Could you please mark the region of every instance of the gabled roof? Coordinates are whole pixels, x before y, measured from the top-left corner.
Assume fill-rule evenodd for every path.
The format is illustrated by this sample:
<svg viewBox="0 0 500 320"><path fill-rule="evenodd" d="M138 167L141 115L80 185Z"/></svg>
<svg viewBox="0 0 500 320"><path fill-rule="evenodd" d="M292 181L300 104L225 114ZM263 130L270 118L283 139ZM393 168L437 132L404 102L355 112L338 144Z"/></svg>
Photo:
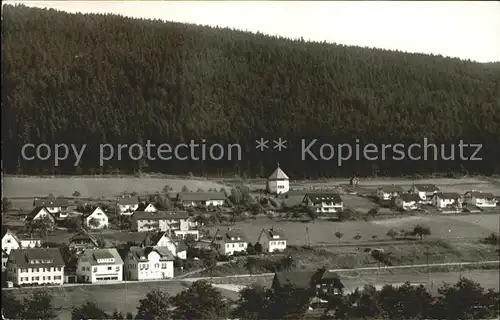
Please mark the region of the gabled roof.
<svg viewBox="0 0 500 320"><path fill-rule="evenodd" d="M297 288L303 289L307 289L311 288L312 284L312 280L315 273L314 271L289 271L287 272L279 272L275 273L275 277L276 283L279 287L284 287L288 283L289 283Z"/></svg>
<svg viewBox="0 0 500 320"><path fill-rule="evenodd" d="M35 207L26 217L25 221L29 222L33 220L39 213L40 211L45 210L47 214L55 220L55 217L44 207Z"/></svg>
<svg viewBox="0 0 500 320"><path fill-rule="evenodd" d="M226 200L226 194L223 192L180 192L178 195L178 199L181 201L201 201L220 200Z"/></svg>
<svg viewBox="0 0 500 320"><path fill-rule="evenodd" d="M7 228L7 226L2 226L2 240L4 236L8 233L10 233L15 240L19 243L20 243L20 240L16 234L12 231Z"/></svg>
<svg viewBox="0 0 500 320"><path fill-rule="evenodd" d="M14 261L18 268L45 267L64 266L64 261L59 248L33 248L31 249L15 249L11 251L9 257L9 261ZM32 264L28 262L32 260L38 261L38 263ZM50 260L50 263L44 263L43 260Z"/></svg>
<svg viewBox="0 0 500 320"><path fill-rule="evenodd" d="M282 169L278 166L275 170L268 178L268 180L289 180L289 177L284 173Z"/></svg>
<svg viewBox="0 0 500 320"><path fill-rule="evenodd" d="M157 246L158 242L165 236L168 237L173 241L169 236L167 232L158 232L156 233L147 233L145 237L141 244L142 247L153 246Z"/></svg>
<svg viewBox="0 0 500 320"><path fill-rule="evenodd" d="M161 211L153 212L135 211L132 216L132 219L137 221L138 220L166 220L185 219L189 218L189 213L186 211Z"/></svg>
<svg viewBox="0 0 500 320"><path fill-rule="evenodd" d="M442 199L457 199L462 198L460 197L462 196L457 193L443 193L441 192L436 194L436 197L438 197Z"/></svg>
<svg viewBox="0 0 500 320"><path fill-rule="evenodd" d="M416 194L402 193L404 194L400 194L399 197L401 199L405 202L410 202L414 201L416 202L421 201L420 197Z"/></svg>
<svg viewBox="0 0 500 320"><path fill-rule="evenodd" d="M132 196L128 197L121 197L117 199L117 203L120 205L132 205L139 204L139 200L138 197Z"/></svg>
<svg viewBox="0 0 500 320"><path fill-rule="evenodd" d="M221 234L225 243L238 243L247 242L247 240L245 234L239 229L234 229L224 230L218 229L216 233L216 235ZM240 240L237 240L239 236ZM235 238L234 239L234 240L231 239ZM215 236L214 239L215 241Z"/></svg>
<svg viewBox="0 0 500 320"><path fill-rule="evenodd" d="M88 240L92 243L97 247L99 247L100 242L99 241L95 235L91 234L85 230L83 229L81 229L78 233L69 239L69 243L70 243L74 240Z"/></svg>
<svg viewBox="0 0 500 320"><path fill-rule="evenodd" d="M171 252L165 247L154 247L150 246L142 248L141 247L137 247L133 246L135 247L130 247L129 252L129 254L133 255L137 260L145 262L148 261L148 257L150 253L154 251L158 253L160 256L160 261L171 261L175 260L175 258Z"/></svg>
<svg viewBox="0 0 500 320"><path fill-rule="evenodd" d="M340 203L343 201L338 193L307 193L303 199L308 198L315 204L319 204L323 202L327 202Z"/></svg>
<svg viewBox="0 0 500 320"><path fill-rule="evenodd" d="M152 203L147 203L141 202L136 210L137 211L143 211L150 205L152 205L156 210L156 206Z"/></svg>
<svg viewBox="0 0 500 320"><path fill-rule="evenodd" d="M97 206L90 211L86 211L88 212L82 214L82 217L85 218L89 217L90 216L96 212L96 210L98 210L99 209L103 214L107 216L105 211L101 208L98 206Z"/></svg>
<svg viewBox="0 0 500 320"><path fill-rule="evenodd" d="M101 249L89 249L84 251L80 257L79 260L83 262L88 262L92 265L98 265L97 259L106 259L111 258L111 257L115 259L114 264L123 264L123 261L118 252L115 248L103 248Z"/></svg>
<svg viewBox="0 0 500 320"><path fill-rule="evenodd" d="M279 237L276 239L282 240L286 240L285 235L283 229L274 228L274 227L270 229L262 229L262 231L261 233L265 234L268 238L269 239L275 239L272 237L277 236Z"/></svg>
<svg viewBox="0 0 500 320"><path fill-rule="evenodd" d="M66 199L58 197L48 197L44 198L35 198L33 204L33 206L38 207L66 207L69 205L69 201Z"/></svg>
<svg viewBox="0 0 500 320"><path fill-rule="evenodd" d="M487 193L479 191L469 191L465 193L467 194L465 195L469 195L472 197L480 199L486 199L491 200L495 199L495 196L491 193Z"/></svg>
<svg viewBox="0 0 500 320"><path fill-rule="evenodd" d="M414 184L413 186L418 190L424 192L433 192L441 190L435 185L433 184Z"/></svg>
<svg viewBox="0 0 500 320"><path fill-rule="evenodd" d="M390 185L386 186L381 186L377 189L379 189L386 193L402 193L403 191L403 189L399 186L393 185Z"/></svg>

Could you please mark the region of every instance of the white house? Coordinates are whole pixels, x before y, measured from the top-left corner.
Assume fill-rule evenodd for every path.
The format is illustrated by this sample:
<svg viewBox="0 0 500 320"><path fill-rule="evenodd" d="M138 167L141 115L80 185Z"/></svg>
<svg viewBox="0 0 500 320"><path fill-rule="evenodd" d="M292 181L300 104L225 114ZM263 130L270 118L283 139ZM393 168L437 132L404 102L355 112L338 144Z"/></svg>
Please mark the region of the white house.
<svg viewBox="0 0 500 320"><path fill-rule="evenodd" d="M52 223L55 223L56 219L53 214L48 211L47 208L43 207L36 207L26 216L25 221L29 223L35 220L41 220L45 218L49 219Z"/></svg>
<svg viewBox="0 0 500 320"><path fill-rule="evenodd" d="M109 224L108 217L104 211L99 207L95 207L90 213L86 213L82 215L83 220L86 227L90 229L99 229L108 228ZM91 222L94 221L96 222Z"/></svg>
<svg viewBox="0 0 500 320"><path fill-rule="evenodd" d="M185 244L182 240L178 239L174 240L167 232L159 232L155 234L147 234L145 238L141 244L141 247L163 247L168 249L173 255L178 257L181 259L187 259L187 248Z"/></svg>
<svg viewBox="0 0 500 320"><path fill-rule="evenodd" d="M69 239L69 243L68 247L74 251L78 252L82 252L87 249L97 249L104 245L104 239L99 239L94 235L87 232L87 231L83 229L79 231L79 232Z"/></svg>
<svg viewBox="0 0 500 320"><path fill-rule="evenodd" d="M132 217L132 227L134 231L142 232L151 231L166 231L170 230L175 231L175 230L184 231L190 230L189 223L189 213L185 211L159 211L154 213L150 212L136 211Z"/></svg>
<svg viewBox="0 0 500 320"><path fill-rule="evenodd" d="M287 241L285 237L284 233L282 229L278 229L274 228L268 229L262 229L262 230L257 241L259 243L262 245L262 251L271 253L275 251L281 251L286 249L287 245Z"/></svg>
<svg viewBox="0 0 500 320"><path fill-rule="evenodd" d="M461 196L457 193L443 193L439 192L434 195L433 202L434 206L439 209L450 208L454 208L458 209L463 207L462 206L463 201Z"/></svg>
<svg viewBox="0 0 500 320"><path fill-rule="evenodd" d="M143 202L139 204L136 210L136 211L153 212L157 212L158 210L154 204L152 203L143 203Z"/></svg>
<svg viewBox="0 0 500 320"><path fill-rule="evenodd" d="M139 205L139 201L137 197L122 197L117 200L117 208L118 212L122 215L131 215L138 209Z"/></svg>
<svg viewBox="0 0 500 320"><path fill-rule="evenodd" d="M399 195L399 196L395 198L395 206L398 208L405 210L414 210L418 209L421 200L418 194L410 194L404 193Z"/></svg>
<svg viewBox="0 0 500 320"><path fill-rule="evenodd" d="M92 283L121 282L123 279L123 261L118 252L115 248L107 248L103 249L90 249L83 252L78 259L76 273L79 282Z"/></svg>
<svg viewBox="0 0 500 320"><path fill-rule="evenodd" d="M493 208L497 206L496 200L494 195L490 193L486 193L479 191L472 190L465 193L464 198L464 202L481 208Z"/></svg>
<svg viewBox="0 0 500 320"><path fill-rule="evenodd" d="M33 206L36 207L45 207L47 211L54 215L57 215L61 213L64 215L64 211L66 211L69 205L68 199L52 197L48 197L46 198L35 198L33 202Z"/></svg>
<svg viewBox="0 0 500 320"><path fill-rule="evenodd" d="M274 172L268 177L267 182L266 188L268 193L274 194L278 194L276 195L287 193L289 190L289 177L283 172L278 163L278 165Z"/></svg>
<svg viewBox="0 0 500 320"><path fill-rule="evenodd" d="M248 242L245 235L241 230L228 228L227 230L218 229L215 234L212 242L212 246L222 255L232 255L236 252L245 252L247 248Z"/></svg>
<svg viewBox="0 0 500 320"><path fill-rule="evenodd" d="M139 280L137 281L151 280L168 279L174 277L174 261L175 259L171 252L165 247L131 247L125 259L124 267L127 280Z"/></svg>
<svg viewBox="0 0 500 320"><path fill-rule="evenodd" d="M34 239L28 238L22 239L18 238L16 234L9 230L5 227L2 227L2 271L5 270L9 255L12 250L19 249L35 248L41 246L41 239L33 238Z"/></svg>
<svg viewBox="0 0 500 320"><path fill-rule="evenodd" d="M417 194L420 198L423 203L432 203L432 199L436 193L438 193L440 190L436 185L432 184L413 184L410 188L410 193Z"/></svg>
<svg viewBox="0 0 500 320"><path fill-rule="evenodd" d="M304 196L303 203L304 205L314 207L318 213L332 213L341 212L343 209L343 203L341 198L339 194L335 193L309 193Z"/></svg>
<svg viewBox="0 0 500 320"><path fill-rule="evenodd" d="M396 197L403 193L403 189L402 188L398 186L393 185L391 186L382 186L377 189L377 198L380 200L385 200L383 201L391 200Z"/></svg>
<svg viewBox="0 0 500 320"><path fill-rule="evenodd" d="M31 249L16 249L12 250L9 256L7 264L7 280L13 282L15 286L23 285L44 284L63 285L64 281L64 271L65 265L59 248L33 248Z"/></svg>
<svg viewBox="0 0 500 320"><path fill-rule="evenodd" d="M184 207L197 207L204 206L208 207L211 206L215 207L219 206L223 206L227 198L225 192L180 192L177 198L177 202Z"/></svg>

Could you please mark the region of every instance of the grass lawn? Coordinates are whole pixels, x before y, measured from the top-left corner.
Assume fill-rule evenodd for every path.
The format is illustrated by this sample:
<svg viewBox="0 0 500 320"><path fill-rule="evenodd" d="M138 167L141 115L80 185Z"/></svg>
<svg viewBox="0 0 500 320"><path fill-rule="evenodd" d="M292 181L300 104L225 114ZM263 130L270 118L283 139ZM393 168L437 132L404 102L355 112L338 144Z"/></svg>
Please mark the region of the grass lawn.
<svg viewBox="0 0 500 320"><path fill-rule="evenodd" d="M28 197L43 196L50 195L71 197L74 191L79 191L82 197L115 197L122 192L126 191L140 194L161 192L164 187L168 185L176 191L180 191L185 186L195 192L199 187L203 189L214 188L220 189L226 186L213 181L207 180L156 178L139 178L135 177L117 178L64 177L49 178L35 177L4 177L3 182L4 192L4 196L8 198L13 197Z"/></svg>
<svg viewBox="0 0 500 320"><path fill-rule="evenodd" d="M74 306L79 306L83 304L87 301L93 301L106 311L111 313L115 308L124 313L129 312L136 313L140 300L145 298L147 293L155 289L163 289L174 295L176 295L187 287L190 283L174 281L176 282L144 282L99 286L98 285L90 286L58 288L47 288L52 292L54 299L54 306L63 308L59 315L59 319L70 319L71 308ZM20 289L11 291L19 297L23 297L32 293L34 289ZM226 298L231 299L238 299L238 293L227 290L219 289Z"/></svg>

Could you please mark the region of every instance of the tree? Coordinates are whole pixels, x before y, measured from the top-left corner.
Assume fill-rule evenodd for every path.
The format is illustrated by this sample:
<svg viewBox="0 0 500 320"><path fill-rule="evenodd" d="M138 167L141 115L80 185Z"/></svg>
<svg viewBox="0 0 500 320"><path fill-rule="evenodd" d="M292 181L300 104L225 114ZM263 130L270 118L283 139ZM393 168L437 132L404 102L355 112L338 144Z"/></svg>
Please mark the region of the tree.
<svg viewBox="0 0 500 320"><path fill-rule="evenodd" d="M197 242L195 236L192 234L187 234L184 239L184 242L189 249L189 247L193 247L195 246Z"/></svg>
<svg viewBox="0 0 500 320"><path fill-rule="evenodd" d="M200 188L198 188L196 192L203 193L201 192L205 192L204 189Z"/></svg>
<svg viewBox="0 0 500 320"><path fill-rule="evenodd" d="M3 318L8 319L21 319L24 312L24 307L20 300L17 299L12 292L2 290L2 312Z"/></svg>
<svg viewBox="0 0 500 320"><path fill-rule="evenodd" d="M382 313L387 319L400 320L421 319L428 318L433 306L433 298L422 285L418 286L414 286L407 282L405 284L397 288L390 285L385 285L379 293L378 301Z"/></svg>
<svg viewBox="0 0 500 320"><path fill-rule="evenodd" d="M79 191L73 191L75 192L71 195L74 197L80 197L81 195Z"/></svg>
<svg viewBox="0 0 500 320"><path fill-rule="evenodd" d="M173 314L172 310L173 304L173 297L171 297L169 293L160 289L156 289L148 293L147 293L145 298L139 301L139 307L137 307L138 312L137 314L137 318L148 320L167 320L172 319Z"/></svg>
<svg viewBox="0 0 500 320"><path fill-rule="evenodd" d="M283 287L276 291L272 291L271 300L267 312L268 319L299 319L306 311L309 306L309 303L314 294L312 290L295 287L292 283L285 283Z"/></svg>
<svg viewBox="0 0 500 320"><path fill-rule="evenodd" d="M122 312L119 311L115 309L112 314L110 318L114 320L119 320L126 319Z"/></svg>
<svg viewBox="0 0 500 320"><path fill-rule="evenodd" d="M203 258L203 262L204 268L210 271L210 277L212 277L214 268L216 267L217 263L216 253L213 251L207 251Z"/></svg>
<svg viewBox="0 0 500 320"><path fill-rule="evenodd" d="M374 207L376 208L373 208L368 211L368 215L373 216L371 217L375 217L378 214L380 209L379 207Z"/></svg>
<svg viewBox="0 0 500 320"><path fill-rule="evenodd" d="M52 305L52 295L46 291L42 290L37 290L29 297L24 299L24 304L25 310L23 314L23 318L30 319L39 319L46 320L58 318L57 317L59 310Z"/></svg>
<svg viewBox="0 0 500 320"><path fill-rule="evenodd" d="M248 257L246 260L245 264L245 268L247 269L250 274L250 276L254 272L257 265L257 259L253 257Z"/></svg>
<svg viewBox="0 0 500 320"><path fill-rule="evenodd" d="M431 232L429 227L424 226L420 225L416 225L413 230L413 234L419 236L421 240L426 236L431 235Z"/></svg>
<svg viewBox="0 0 500 320"><path fill-rule="evenodd" d="M45 237L48 233L54 229L54 221L47 215L39 219L34 219L30 222L29 222L27 226L30 234L34 233L32 232L37 232L41 237Z"/></svg>
<svg viewBox="0 0 500 320"><path fill-rule="evenodd" d="M123 319L121 318L113 318L100 308L93 302L89 301L79 307L73 307L71 314L72 315L72 319L77 320L101 319Z"/></svg>
<svg viewBox="0 0 500 320"><path fill-rule="evenodd" d="M355 312L358 317L367 318L375 318L379 316L380 312L380 308L378 304L378 295L375 287L371 285L365 285L358 299L356 309L355 307Z"/></svg>
<svg viewBox="0 0 500 320"><path fill-rule="evenodd" d="M263 250L262 245L261 243L257 242L256 242L254 246L254 249L256 253L262 253Z"/></svg>
<svg viewBox="0 0 500 320"><path fill-rule="evenodd" d="M228 316L228 307L219 290L215 289L209 282L202 280L192 283L188 289L181 292L174 299L174 304L176 307L173 318L177 320L188 320L195 319L203 320L222 319Z"/></svg>
<svg viewBox="0 0 500 320"><path fill-rule="evenodd" d="M7 212L12 209L12 204L11 200L5 197L3 198L2 199L2 212Z"/></svg>
<svg viewBox="0 0 500 320"><path fill-rule="evenodd" d="M181 192L190 192L189 188L185 185L184 185L181 190Z"/></svg>
<svg viewBox="0 0 500 320"><path fill-rule="evenodd" d="M315 220L317 217L317 213L315 209L316 208L310 207L308 207L307 212L307 214L311 221L315 221Z"/></svg>
<svg viewBox="0 0 500 320"><path fill-rule="evenodd" d="M342 238L344 234L339 231L338 230L335 234L335 237L338 238L339 246L340 244L341 238Z"/></svg>
<svg viewBox="0 0 500 320"><path fill-rule="evenodd" d="M391 238L393 240L395 239L398 234L399 233L394 230L395 229L390 229L386 234L386 236Z"/></svg>
<svg viewBox="0 0 500 320"><path fill-rule="evenodd" d="M88 225L92 228L98 228L100 225L100 221L93 217L88 221Z"/></svg>
<svg viewBox="0 0 500 320"><path fill-rule="evenodd" d="M173 191L173 188L169 185L165 185L162 190L164 193L168 193Z"/></svg>
<svg viewBox="0 0 500 320"><path fill-rule="evenodd" d="M268 306L269 306L270 302L271 291L267 289L261 285L254 283L242 289L239 293L239 297L236 308L234 312L234 317L242 319L251 320L265 319Z"/></svg>
<svg viewBox="0 0 500 320"><path fill-rule="evenodd" d="M280 262L281 269L288 271L293 267L294 261L293 257L290 255L287 256L282 258Z"/></svg>
<svg viewBox="0 0 500 320"><path fill-rule="evenodd" d="M76 217L71 217L73 218L65 219L64 222L64 226L70 231L74 232L81 229L82 225L82 222L80 218Z"/></svg>

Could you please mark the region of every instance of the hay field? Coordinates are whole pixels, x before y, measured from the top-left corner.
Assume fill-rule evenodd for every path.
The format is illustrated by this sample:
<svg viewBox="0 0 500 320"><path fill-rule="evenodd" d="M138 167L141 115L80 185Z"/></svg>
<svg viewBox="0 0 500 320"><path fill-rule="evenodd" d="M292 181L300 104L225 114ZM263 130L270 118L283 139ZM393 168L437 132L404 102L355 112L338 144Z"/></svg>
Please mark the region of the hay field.
<svg viewBox="0 0 500 320"><path fill-rule="evenodd" d="M4 197L26 197L45 196L49 194L70 197L74 191L79 191L82 197L115 197L122 192L126 191L140 194L161 192L164 187L168 185L176 191L180 191L185 186L195 192L198 188L206 189L211 188L224 188L225 186L214 181L206 180L182 179L160 178L140 178L134 177L118 178L105 177L101 178L79 177L57 177L53 178L31 177L4 177L3 183L4 193Z"/></svg>

